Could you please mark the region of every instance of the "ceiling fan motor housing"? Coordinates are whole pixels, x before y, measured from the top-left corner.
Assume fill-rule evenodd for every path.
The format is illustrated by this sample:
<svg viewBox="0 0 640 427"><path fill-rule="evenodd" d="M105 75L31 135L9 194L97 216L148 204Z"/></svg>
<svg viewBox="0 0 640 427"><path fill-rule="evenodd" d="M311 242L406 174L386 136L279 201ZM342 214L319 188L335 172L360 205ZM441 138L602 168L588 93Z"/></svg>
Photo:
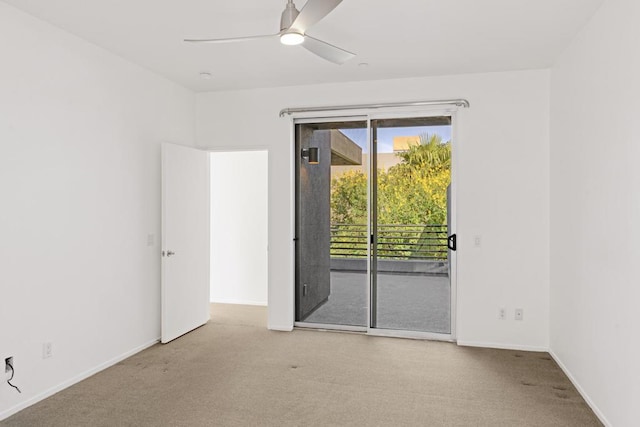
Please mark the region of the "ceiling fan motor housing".
<svg viewBox="0 0 640 427"><path fill-rule="evenodd" d="M299 13L294 4L292 0L288 0L288 2L285 9L282 13L281 18L280 30L283 31L289 28L293 23L297 17Z"/></svg>

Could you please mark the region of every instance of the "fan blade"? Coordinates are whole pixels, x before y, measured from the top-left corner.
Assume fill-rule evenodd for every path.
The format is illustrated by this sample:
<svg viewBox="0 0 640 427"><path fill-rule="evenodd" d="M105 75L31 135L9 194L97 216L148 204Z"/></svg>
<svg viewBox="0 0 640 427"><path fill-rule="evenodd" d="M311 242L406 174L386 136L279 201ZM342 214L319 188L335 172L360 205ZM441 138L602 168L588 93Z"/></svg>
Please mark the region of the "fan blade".
<svg viewBox="0 0 640 427"><path fill-rule="evenodd" d="M323 18L342 2L342 0L308 0L307 2L295 20L287 31L294 31L303 34L312 26Z"/></svg>
<svg viewBox="0 0 640 427"><path fill-rule="evenodd" d="M352 53L315 38L305 35L305 40L302 46L311 52L327 60L336 64L341 65L356 56L356 55Z"/></svg>
<svg viewBox="0 0 640 427"><path fill-rule="evenodd" d="M185 42L194 43L212 43L210 44L224 43L241 42L255 40L259 39L274 38L280 35L282 33L276 33L276 34L252 36L231 38L213 39L184 39Z"/></svg>

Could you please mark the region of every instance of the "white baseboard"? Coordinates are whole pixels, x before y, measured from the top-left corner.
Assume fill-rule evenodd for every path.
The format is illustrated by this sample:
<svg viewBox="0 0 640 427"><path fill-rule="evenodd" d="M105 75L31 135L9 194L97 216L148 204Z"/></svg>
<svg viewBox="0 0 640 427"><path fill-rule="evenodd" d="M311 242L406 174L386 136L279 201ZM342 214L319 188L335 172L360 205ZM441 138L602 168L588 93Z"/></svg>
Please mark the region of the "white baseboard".
<svg viewBox="0 0 640 427"><path fill-rule="evenodd" d="M278 331L289 332L293 331L293 325L279 326L281 325L268 325L268 329L271 330Z"/></svg>
<svg viewBox="0 0 640 427"><path fill-rule="evenodd" d="M550 350L546 347L530 346L526 345L510 344L483 342L467 341L461 340L457 340L457 344L460 346L491 348L509 350L525 351L538 352L547 352Z"/></svg>
<svg viewBox="0 0 640 427"><path fill-rule="evenodd" d="M158 338L135 348L127 352L109 360L76 376L40 393L33 397L1 413L0 414L0 421L5 419L28 407L41 401L105 369L110 367L131 356L154 345L159 342L159 338Z"/></svg>
<svg viewBox="0 0 640 427"><path fill-rule="evenodd" d="M557 355L551 350L549 350L549 353L554 360L560 367L565 374L567 376L583 398L599 419L605 426L610 427L613 425L610 423L602 412L592 400L586 392L576 380L575 378L569 370Z"/></svg>
<svg viewBox="0 0 640 427"><path fill-rule="evenodd" d="M267 302L265 301L255 301L236 299L224 299L212 298L211 301L212 303L231 304L243 305L260 306L267 306Z"/></svg>

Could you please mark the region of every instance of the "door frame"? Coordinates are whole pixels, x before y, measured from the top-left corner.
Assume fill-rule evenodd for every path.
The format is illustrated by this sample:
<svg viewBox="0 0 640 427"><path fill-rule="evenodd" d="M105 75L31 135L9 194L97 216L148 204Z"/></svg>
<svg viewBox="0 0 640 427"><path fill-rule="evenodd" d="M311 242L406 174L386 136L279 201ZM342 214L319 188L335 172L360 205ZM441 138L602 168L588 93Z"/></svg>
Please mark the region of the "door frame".
<svg viewBox="0 0 640 427"><path fill-rule="evenodd" d="M201 149L210 155L216 153L233 153L256 152L266 152L267 162L266 166L267 170L267 192L269 191L268 185L270 172L269 163L271 157L269 147L267 146L257 145L259 146L252 146L240 147L236 146L203 148ZM267 224L267 246L265 250L267 259L267 275L266 280L267 290L266 288L267 295L266 308L269 304L269 288L270 284L269 273L269 235L270 237L269 228L269 217L270 199L267 193L267 200L266 212L267 216L266 220ZM212 212L209 212L210 223L211 222ZM209 156L209 163L211 166L211 156ZM211 240L212 238L211 233L212 229L209 230ZM212 274L212 270L210 267L210 278ZM257 306L264 306L260 304L254 304ZM235 303L229 302L230 305ZM211 294L209 298L211 300Z"/></svg>
<svg viewBox="0 0 640 427"><path fill-rule="evenodd" d="M233 153L250 152L263 151L267 153L267 179L269 183L271 181L270 176L271 171L272 153L270 147L266 145L252 145L240 146L234 145L222 146L210 146L198 147L208 153ZM270 265L271 266L269 246L270 238L271 238L270 211L272 207L270 195L268 193L267 198L267 246L266 250L267 254L267 308L270 304L271 286L272 282ZM267 184L267 191L270 192L269 186ZM211 214L209 216L211 219Z"/></svg>
<svg viewBox="0 0 640 427"><path fill-rule="evenodd" d="M372 151L373 146L370 120L396 118L435 117L440 116L451 117L451 162L450 219L450 235L457 234L457 188L459 147L458 136L458 107L452 106L443 106L437 107L431 106L419 108L409 107L370 110L366 109L353 111L348 113L337 111L321 113L304 113L292 115L291 125L290 156L292 176L291 184L292 218L292 235L294 238L297 220L295 209L297 201L295 179L295 145L295 128L297 124L320 123L339 121L367 121L367 135L369 154L369 171L374 161ZM367 252L367 274L369 279L367 289L367 325L363 327L354 326L310 323L294 321L294 327L361 332L374 336L380 336L447 341L455 342L457 338L457 315L458 311L457 290L457 251L449 251L450 277L450 334L444 334L440 333L371 328L371 248L369 244ZM292 276L293 294L292 316L295 320L295 268L296 270L295 242L291 243L291 258L293 262ZM371 174L368 173L367 181L368 210L371 211ZM368 221L368 234L371 234L371 221Z"/></svg>
<svg viewBox="0 0 640 427"><path fill-rule="evenodd" d="M207 192L209 199L211 195L210 182L210 169L211 161L210 154L220 152L235 152L233 153L263 151L267 153L267 177L268 181L271 170L270 163L272 159L270 147L265 145L245 146L228 146L202 147L184 146L177 144L165 143L168 145L175 145L186 148L200 151L207 154L208 158L207 163L208 173L206 178ZM165 274L164 257L161 253L160 269L161 276L160 291L161 295L160 302L160 328L162 331L164 319L162 314L165 309L164 285L162 284ZM161 251L164 252L166 246L164 229L165 223L165 209L164 202L161 200ZM271 291L270 266L271 265L269 248L267 243L267 307L269 306L270 295ZM271 208L271 199L267 196L267 242L269 244L270 228L269 212ZM211 199L207 205L207 229L206 233L211 240L211 231L210 227L211 217L210 204L211 206ZM210 292L211 270L211 260L209 255L208 266L209 270L208 289ZM165 168L163 155L161 155L160 163L161 171ZM165 177L161 172L161 183L164 188ZM206 303L210 304L210 293ZM210 251L211 242L207 245ZM165 343L161 337L160 342ZM161 147L161 153L165 150ZM161 194L165 190L161 188Z"/></svg>

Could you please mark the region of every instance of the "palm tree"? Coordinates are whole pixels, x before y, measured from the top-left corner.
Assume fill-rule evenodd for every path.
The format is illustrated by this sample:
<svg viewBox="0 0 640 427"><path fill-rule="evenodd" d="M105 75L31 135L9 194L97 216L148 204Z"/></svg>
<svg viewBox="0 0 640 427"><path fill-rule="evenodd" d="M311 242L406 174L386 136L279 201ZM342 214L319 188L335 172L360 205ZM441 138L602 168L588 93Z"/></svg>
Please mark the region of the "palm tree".
<svg viewBox="0 0 640 427"><path fill-rule="evenodd" d="M412 146L406 152L397 153L398 157L402 158L404 164L408 165L412 169L432 168L439 167L450 168L451 156L451 148L449 142L443 142L441 136L436 134L431 135L427 134L419 135L420 143Z"/></svg>
<svg viewBox="0 0 640 427"><path fill-rule="evenodd" d="M406 152L396 153L403 161L394 167L393 176L403 176L414 184L404 184L405 191L413 194L410 210L418 212L429 217L417 222L426 223L416 242L418 246L407 247L411 252L410 257L425 256L436 258L446 257L440 246L446 237L446 229L436 227L439 223L446 227L446 188L450 179L451 155L451 142L443 142L442 137L436 134L421 134L420 143L412 146ZM437 203L434 199L433 188L441 188L437 192L440 196ZM432 181L435 177L446 178L444 183L437 184ZM443 240L434 242L434 238ZM401 242L397 242L400 247Z"/></svg>

